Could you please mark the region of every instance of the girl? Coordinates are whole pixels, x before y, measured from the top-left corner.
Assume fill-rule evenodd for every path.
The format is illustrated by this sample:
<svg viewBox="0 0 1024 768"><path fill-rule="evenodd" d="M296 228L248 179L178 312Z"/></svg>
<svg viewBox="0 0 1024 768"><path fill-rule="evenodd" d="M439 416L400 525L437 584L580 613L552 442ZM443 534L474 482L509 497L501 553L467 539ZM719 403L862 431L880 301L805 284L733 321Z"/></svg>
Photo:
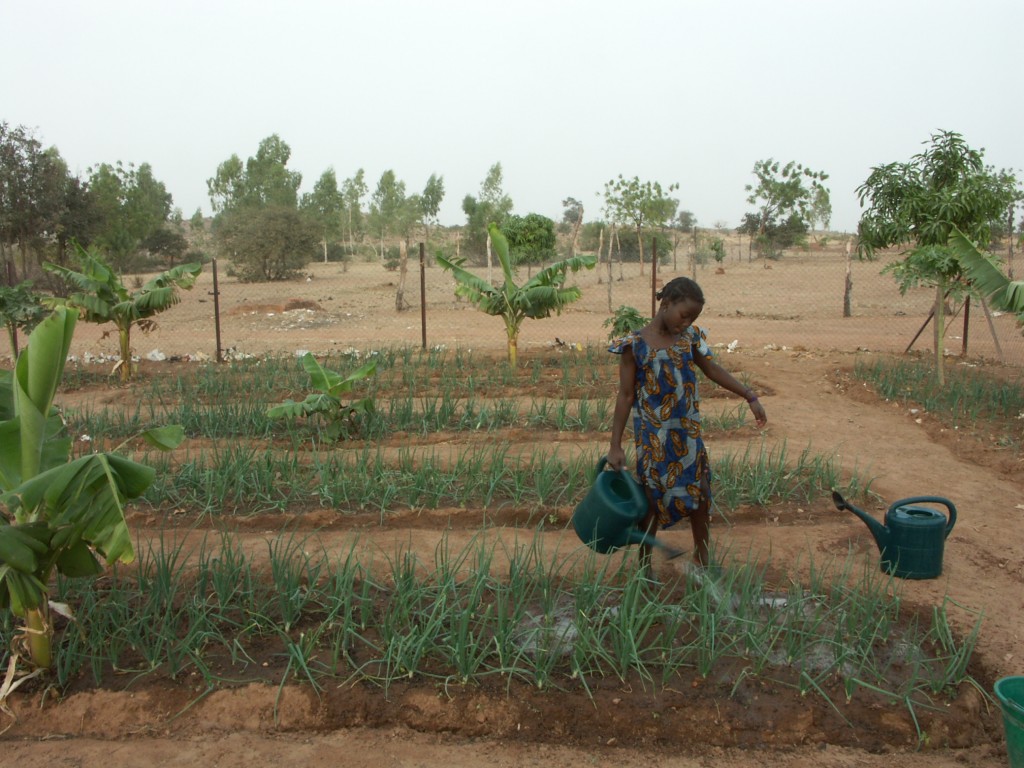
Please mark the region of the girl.
<svg viewBox="0 0 1024 768"><path fill-rule="evenodd" d="M711 493L711 472L701 433L696 368L721 387L747 399L758 427L766 425L766 414L755 393L715 362L703 331L694 324L703 310L704 296L697 282L682 276L671 280L656 296L660 301L658 312L646 327L614 341L608 350L620 355L619 384L607 461L613 469L622 469L626 457L621 443L628 413L632 410L638 477L648 497L648 510L639 528L654 537L659 526L667 528L684 518L689 518L694 541L694 562L705 568L709 562L708 548ZM651 545L640 544L640 562L646 576L651 577Z"/></svg>

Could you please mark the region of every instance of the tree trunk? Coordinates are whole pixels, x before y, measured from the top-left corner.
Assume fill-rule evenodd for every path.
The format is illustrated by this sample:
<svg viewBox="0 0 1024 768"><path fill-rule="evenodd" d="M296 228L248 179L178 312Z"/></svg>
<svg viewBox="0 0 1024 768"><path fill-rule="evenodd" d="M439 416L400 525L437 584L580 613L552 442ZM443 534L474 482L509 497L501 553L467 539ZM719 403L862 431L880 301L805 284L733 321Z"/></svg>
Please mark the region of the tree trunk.
<svg viewBox="0 0 1024 768"><path fill-rule="evenodd" d="M508 352L508 360L510 365L515 368L517 364L517 347L518 329L507 328L508 340L507 348Z"/></svg>
<svg viewBox="0 0 1024 768"><path fill-rule="evenodd" d="M44 593L40 605L37 609L28 611L26 618L26 629L28 633L28 642L29 656L32 663L36 668L49 669L52 665L52 629L49 619L49 612L48 595Z"/></svg>
<svg viewBox="0 0 1024 768"><path fill-rule="evenodd" d="M852 291L853 287L852 274L852 241L848 241L846 247L846 272L844 292L843 311L843 317L852 317Z"/></svg>
<svg viewBox="0 0 1024 768"><path fill-rule="evenodd" d="M409 306L404 298L405 285L408 269L408 249L406 241L404 239L399 242L399 272L398 285L396 293L396 310L400 312L406 310Z"/></svg>
<svg viewBox="0 0 1024 768"><path fill-rule="evenodd" d="M621 253L621 244L619 240L619 234L617 229L613 229L613 234L616 247L616 252L618 256L618 260L620 269L619 274L619 280L624 281L623 265L623 261Z"/></svg>
<svg viewBox="0 0 1024 768"><path fill-rule="evenodd" d="M127 383L132 378L132 357L130 343L130 329L122 327L119 331L119 339L120 361L118 365L119 378L122 383Z"/></svg>
<svg viewBox="0 0 1024 768"><path fill-rule="evenodd" d="M608 286L607 290L608 306L608 311L613 313L613 292L612 285L613 281L612 260L612 239L609 235L607 258L607 270ZM601 234L601 241L603 244L604 234L604 230L602 227Z"/></svg>
<svg viewBox="0 0 1024 768"><path fill-rule="evenodd" d="M644 258L642 234L642 229L640 224L637 224L637 231L639 254L640 276L644 276Z"/></svg>
<svg viewBox="0 0 1024 768"><path fill-rule="evenodd" d="M937 383L940 387L944 386L944 365L943 344L945 309L945 296L944 281L940 279L937 284L936 291L934 318L934 343Z"/></svg>
<svg viewBox="0 0 1024 768"><path fill-rule="evenodd" d="M582 206L579 207L579 215L574 226L571 244L571 257L575 257L577 253L578 236L583 220L584 210Z"/></svg>

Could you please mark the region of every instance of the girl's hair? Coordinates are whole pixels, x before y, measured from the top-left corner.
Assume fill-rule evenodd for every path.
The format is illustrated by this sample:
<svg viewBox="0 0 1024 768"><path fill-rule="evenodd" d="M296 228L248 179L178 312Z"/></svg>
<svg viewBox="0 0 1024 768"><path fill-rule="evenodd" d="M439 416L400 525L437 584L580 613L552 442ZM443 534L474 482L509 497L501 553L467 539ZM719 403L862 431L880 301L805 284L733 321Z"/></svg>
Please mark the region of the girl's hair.
<svg viewBox="0 0 1024 768"><path fill-rule="evenodd" d="M699 285L693 280L687 277L677 277L665 284L661 290L656 293L656 299L672 303L688 299L703 305L705 301L703 293Z"/></svg>

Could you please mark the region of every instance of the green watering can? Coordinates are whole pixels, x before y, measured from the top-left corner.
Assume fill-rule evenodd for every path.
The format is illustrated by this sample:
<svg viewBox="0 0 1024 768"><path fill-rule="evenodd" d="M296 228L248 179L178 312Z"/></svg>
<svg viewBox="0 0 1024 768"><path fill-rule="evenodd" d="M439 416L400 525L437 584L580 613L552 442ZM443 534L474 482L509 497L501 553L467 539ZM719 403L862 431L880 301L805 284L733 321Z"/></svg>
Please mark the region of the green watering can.
<svg viewBox="0 0 1024 768"><path fill-rule="evenodd" d="M942 497L923 496L907 498L894 502L886 513L884 525L861 510L848 503L837 491L832 492L833 501L837 509L851 511L867 524L881 552L881 570L894 576L907 579L930 579L941 575L944 544L956 521L956 509L952 502ZM948 515L927 507L912 506L921 503L944 505L948 511Z"/></svg>
<svg viewBox="0 0 1024 768"><path fill-rule="evenodd" d="M580 539L598 553L606 554L631 544L643 543L661 548L672 558L684 553L665 544L637 528L648 510L648 501L642 486L627 472L616 470L605 471L608 457L602 457L598 462L595 482L584 498L575 508L572 518L573 526Z"/></svg>

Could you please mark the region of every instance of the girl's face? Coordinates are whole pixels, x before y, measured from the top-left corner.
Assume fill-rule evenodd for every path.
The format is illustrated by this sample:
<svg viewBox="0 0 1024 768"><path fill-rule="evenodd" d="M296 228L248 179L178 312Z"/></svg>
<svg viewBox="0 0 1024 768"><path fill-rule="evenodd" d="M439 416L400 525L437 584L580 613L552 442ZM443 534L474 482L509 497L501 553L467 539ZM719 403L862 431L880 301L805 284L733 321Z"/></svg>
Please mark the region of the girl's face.
<svg viewBox="0 0 1024 768"><path fill-rule="evenodd" d="M691 299L687 298L673 302L663 302L659 310L665 330L674 335L681 335L695 322L700 315L703 308L702 304Z"/></svg>

